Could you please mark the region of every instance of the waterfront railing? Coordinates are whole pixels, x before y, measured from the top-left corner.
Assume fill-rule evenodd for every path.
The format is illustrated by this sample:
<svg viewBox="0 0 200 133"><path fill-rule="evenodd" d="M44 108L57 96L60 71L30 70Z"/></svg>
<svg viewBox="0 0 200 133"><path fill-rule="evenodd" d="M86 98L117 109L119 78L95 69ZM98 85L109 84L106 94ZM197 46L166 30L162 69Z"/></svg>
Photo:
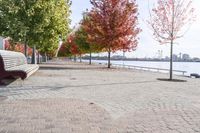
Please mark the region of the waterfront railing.
<svg viewBox="0 0 200 133"><path fill-rule="evenodd" d="M112 66L122 68L134 69L141 70L149 71L158 72L162 72L166 73L167 71L167 73L171 70L162 68L149 67L139 66L131 65L117 64L112 64ZM186 76L185 73L186 75L187 71L177 70L173 70L174 73L179 75ZM101 64L107 64L105 63L98 63Z"/></svg>

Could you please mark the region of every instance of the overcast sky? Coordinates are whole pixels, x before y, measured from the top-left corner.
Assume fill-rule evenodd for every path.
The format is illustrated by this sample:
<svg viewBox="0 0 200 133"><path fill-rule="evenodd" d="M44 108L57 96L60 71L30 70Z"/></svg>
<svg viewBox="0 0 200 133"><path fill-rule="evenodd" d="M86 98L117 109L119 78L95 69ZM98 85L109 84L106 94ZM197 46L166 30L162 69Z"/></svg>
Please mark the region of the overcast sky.
<svg viewBox="0 0 200 133"><path fill-rule="evenodd" d="M126 53L126 56L131 57L157 57L158 55L158 50L162 50L163 52L163 57L168 56L169 56L169 44L160 45L160 44L153 39L151 31L147 26L146 21L147 20L149 16L148 11L148 0L138 0L139 10L139 19L140 27L142 28L142 32L140 34L140 38L137 50L129 53ZM187 53L191 55L193 57L199 57L200 59L200 0L193 0L193 6L195 9L195 13L197 17L195 22L192 25L190 29L185 35L184 37L176 41L179 43L174 45L174 53L176 54L183 53ZM71 19L72 19L71 27L75 26L82 18L82 14L86 9L90 9L91 7L89 0L73 0L71 9L72 11ZM157 0L150 0L152 3L156 1ZM116 53L120 55L120 52Z"/></svg>

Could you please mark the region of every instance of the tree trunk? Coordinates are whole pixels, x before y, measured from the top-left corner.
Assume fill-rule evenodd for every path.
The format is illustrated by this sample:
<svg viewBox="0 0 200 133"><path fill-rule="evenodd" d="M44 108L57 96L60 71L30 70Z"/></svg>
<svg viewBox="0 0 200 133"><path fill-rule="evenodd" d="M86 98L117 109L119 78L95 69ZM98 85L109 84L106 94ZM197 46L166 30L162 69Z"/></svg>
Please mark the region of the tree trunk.
<svg viewBox="0 0 200 133"><path fill-rule="evenodd" d="M111 50L109 46L108 55L108 68L111 68L111 62L110 64L111 54Z"/></svg>
<svg viewBox="0 0 200 133"><path fill-rule="evenodd" d="M80 53L80 63L82 63L82 55Z"/></svg>
<svg viewBox="0 0 200 133"><path fill-rule="evenodd" d="M37 59L38 57L37 63L40 64L41 62L40 55L39 51L37 57L38 55Z"/></svg>
<svg viewBox="0 0 200 133"><path fill-rule="evenodd" d="M25 41L24 48L24 54L26 58L27 56L27 45Z"/></svg>
<svg viewBox="0 0 200 133"><path fill-rule="evenodd" d="M45 62L47 62L47 55L45 51Z"/></svg>
<svg viewBox="0 0 200 133"><path fill-rule="evenodd" d="M32 64L36 64L36 53L35 52L36 48L34 44L33 48L32 59Z"/></svg>
<svg viewBox="0 0 200 133"><path fill-rule="evenodd" d="M76 62L76 55L74 55L74 62Z"/></svg>
<svg viewBox="0 0 200 133"><path fill-rule="evenodd" d="M92 54L90 50L90 54L89 65L93 64L92 63Z"/></svg>
<svg viewBox="0 0 200 133"><path fill-rule="evenodd" d="M175 18L174 14L175 14L174 6L173 4L172 15L172 28L171 32L172 30L171 37L171 42L170 55L170 80L174 79L173 78L173 43L174 39L173 41L174 37L174 18ZM174 2L173 3L174 5Z"/></svg>
<svg viewBox="0 0 200 133"><path fill-rule="evenodd" d="M28 56L27 51L27 43L26 34L25 32L25 36L24 40L25 38L24 43L24 54L27 59L27 54Z"/></svg>
<svg viewBox="0 0 200 133"><path fill-rule="evenodd" d="M173 78L173 38L171 41L170 55L170 80L174 79Z"/></svg>
<svg viewBox="0 0 200 133"><path fill-rule="evenodd" d="M123 49L123 68L125 64L124 65L125 57L125 51Z"/></svg>

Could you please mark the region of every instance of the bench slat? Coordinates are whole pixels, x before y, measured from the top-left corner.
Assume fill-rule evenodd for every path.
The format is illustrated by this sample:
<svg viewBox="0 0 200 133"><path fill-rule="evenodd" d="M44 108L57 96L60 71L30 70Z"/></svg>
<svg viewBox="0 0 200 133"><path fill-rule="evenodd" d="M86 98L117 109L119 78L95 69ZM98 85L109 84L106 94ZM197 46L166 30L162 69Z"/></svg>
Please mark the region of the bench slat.
<svg viewBox="0 0 200 133"><path fill-rule="evenodd" d="M0 75L0 79L5 76L18 76L24 79L28 77L39 69L39 66L37 65L33 65L27 64L27 60L23 53L19 53L21 52L16 52L10 51L0 50L0 72L4 74L2 74Z"/></svg>

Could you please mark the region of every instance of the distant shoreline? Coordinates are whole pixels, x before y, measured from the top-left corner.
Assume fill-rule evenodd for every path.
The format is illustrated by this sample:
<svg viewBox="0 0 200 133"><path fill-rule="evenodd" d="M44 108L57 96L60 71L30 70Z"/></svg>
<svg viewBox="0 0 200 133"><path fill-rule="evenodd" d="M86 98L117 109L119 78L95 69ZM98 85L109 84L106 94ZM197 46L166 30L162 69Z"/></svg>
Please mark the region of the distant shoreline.
<svg viewBox="0 0 200 133"><path fill-rule="evenodd" d="M151 59L153 60L138 59L123 59L125 60L121 59L111 59L111 61L140 61L153 62L169 62L169 60L157 60ZM200 63L200 61L172 61L175 62L183 62L188 63L186 62L193 63ZM107 59L98 59L94 58L91 60L100 60L107 61ZM84 60L90 60L87 58L81 58Z"/></svg>

